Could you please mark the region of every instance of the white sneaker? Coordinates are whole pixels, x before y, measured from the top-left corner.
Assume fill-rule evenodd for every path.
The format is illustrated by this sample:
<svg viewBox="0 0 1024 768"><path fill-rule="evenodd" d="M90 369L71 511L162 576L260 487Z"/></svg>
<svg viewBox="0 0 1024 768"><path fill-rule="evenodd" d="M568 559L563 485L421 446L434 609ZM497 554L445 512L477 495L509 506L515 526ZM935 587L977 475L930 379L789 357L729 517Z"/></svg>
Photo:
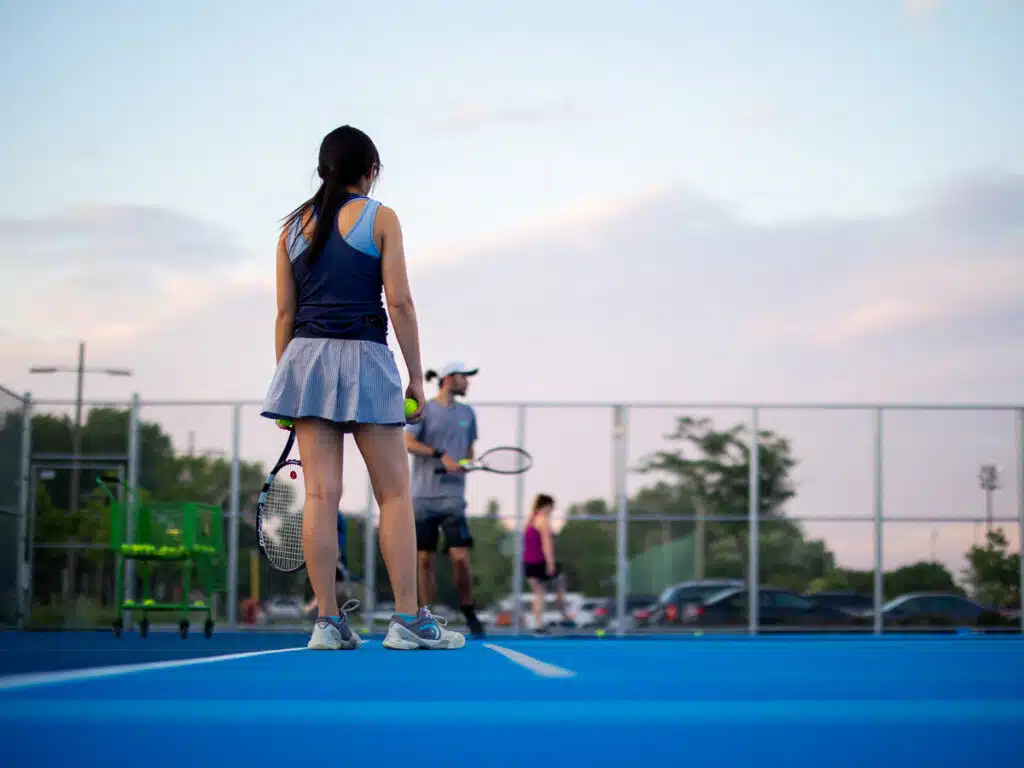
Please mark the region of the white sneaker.
<svg viewBox="0 0 1024 768"><path fill-rule="evenodd" d="M414 620L410 621L402 618L397 614L393 614L383 644L385 648L396 650L448 650L462 648L465 644L465 636L445 628L446 622L444 618L434 616L427 607L419 608Z"/></svg>
<svg viewBox="0 0 1024 768"><path fill-rule="evenodd" d="M361 644L361 637L349 627L346 612L354 610L359 606L359 602L355 600L350 600L340 609L341 617L317 617L311 637L307 645L307 649L318 650L351 650L358 649Z"/></svg>

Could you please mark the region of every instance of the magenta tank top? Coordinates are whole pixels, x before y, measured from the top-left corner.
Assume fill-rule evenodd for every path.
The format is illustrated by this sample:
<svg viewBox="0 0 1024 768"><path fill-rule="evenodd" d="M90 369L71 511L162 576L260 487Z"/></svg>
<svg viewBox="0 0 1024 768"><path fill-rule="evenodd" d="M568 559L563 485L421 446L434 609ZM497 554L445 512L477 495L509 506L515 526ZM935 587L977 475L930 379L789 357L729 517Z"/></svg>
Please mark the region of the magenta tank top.
<svg viewBox="0 0 1024 768"><path fill-rule="evenodd" d="M545 559L542 546L542 542L540 532L530 523L525 530L524 538L523 561L530 564L539 563L544 563Z"/></svg>

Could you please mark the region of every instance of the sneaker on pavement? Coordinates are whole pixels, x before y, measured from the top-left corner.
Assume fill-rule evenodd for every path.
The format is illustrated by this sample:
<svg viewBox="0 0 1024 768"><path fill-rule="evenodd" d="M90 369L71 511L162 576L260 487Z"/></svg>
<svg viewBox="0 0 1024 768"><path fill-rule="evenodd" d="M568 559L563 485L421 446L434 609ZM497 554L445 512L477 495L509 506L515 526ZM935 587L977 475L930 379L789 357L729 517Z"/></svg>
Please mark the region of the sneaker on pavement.
<svg viewBox="0 0 1024 768"><path fill-rule="evenodd" d="M461 648L465 645L465 636L445 628L446 620L431 613L427 607L422 607L414 617L398 614L392 615L387 634L383 642L383 647L394 650L449 650Z"/></svg>
<svg viewBox="0 0 1024 768"><path fill-rule="evenodd" d="M351 650L358 649L361 644L361 637L350 628L346 613L354 610L359 606L359 602L355 600L349 600L340 610L341 615L332 617L322 616L317 618L307 648L314 650Z"/></svg>

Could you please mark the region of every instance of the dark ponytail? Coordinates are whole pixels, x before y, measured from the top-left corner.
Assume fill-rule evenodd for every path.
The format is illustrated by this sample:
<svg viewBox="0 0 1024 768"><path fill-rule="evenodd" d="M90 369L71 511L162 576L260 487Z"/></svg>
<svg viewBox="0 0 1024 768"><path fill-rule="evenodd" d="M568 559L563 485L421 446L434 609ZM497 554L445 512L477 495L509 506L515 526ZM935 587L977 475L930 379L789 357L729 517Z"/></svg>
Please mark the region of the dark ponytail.
<svg viewBox="0 0 1024 768"><path fill-rule="evenodd" d="M291 212L284 220L283 229L287 232L298 220L300 228L305 215L310 211L317 217L313 236L302 256L310 267L315 264L336 225L338 213L351 194L347 189L369 175L374 180L380 168L379 153L368 135L350 126L342 126L329 133L321 142L317 171L322 183L314 195Z"/></svg>

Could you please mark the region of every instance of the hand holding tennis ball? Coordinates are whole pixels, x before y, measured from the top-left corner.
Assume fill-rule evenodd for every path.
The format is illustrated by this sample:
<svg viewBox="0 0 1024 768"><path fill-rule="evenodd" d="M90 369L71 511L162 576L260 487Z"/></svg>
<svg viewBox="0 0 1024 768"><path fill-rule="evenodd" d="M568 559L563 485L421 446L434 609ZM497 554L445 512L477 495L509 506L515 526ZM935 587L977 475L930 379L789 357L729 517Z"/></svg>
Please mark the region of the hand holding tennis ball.
<svg viewBox="0 0 1024 768"><path fill-rule="evenodd" d="M422 418L423 405L426 401L421 382L410 381L405 393L404 409L404 413L407 423L418 423Z"/></svg>

